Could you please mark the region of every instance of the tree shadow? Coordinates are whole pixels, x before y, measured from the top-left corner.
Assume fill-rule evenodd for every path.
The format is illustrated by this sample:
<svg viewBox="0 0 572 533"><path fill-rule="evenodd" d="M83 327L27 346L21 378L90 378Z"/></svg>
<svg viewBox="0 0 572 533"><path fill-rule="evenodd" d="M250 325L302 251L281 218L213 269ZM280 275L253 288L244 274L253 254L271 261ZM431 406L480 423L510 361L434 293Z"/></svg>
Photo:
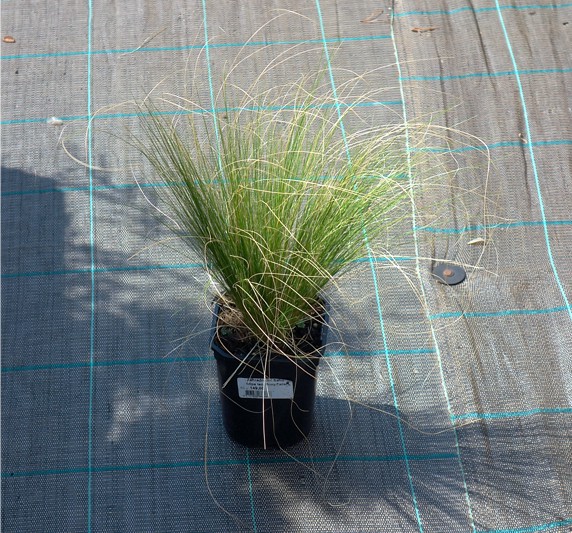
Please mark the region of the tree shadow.
<svg viewBox="0 0 572 533"><path fill-rule="evenodd" d="M161 240L161 229L144 208L146 204L137 187L119 187L105 174L93 176L99 186L90 191L88 185L62 188L59 178L32 175L13 168L3 168L2 249L2 339L3 491L2 522L7 531L86 530L86 512L89 505L94 528L123 520L133 507L141 506L142 525L157 518L145 512L146 498L156 499L155 491L143 484L141 501L122 502L120 479L131 471L160 472L152 466L161 463L173 465L203 457L206 396L214 364L207 352L211 318L205 305L204 279L195 265L157 247L138 253L151 241ZM202 470L195 467L197 483L201 484ZM160 506L159 518L167 511ZM94 497L86 504L88 492Z"/></svg>
<svg viewBox="0 0 572 533"><path fill-rule="evenodd" d="M420 521L429 531L469 531L469 500L476 530L502 528L509 524L541 524L569 517L572 481L566 460L570 444L559 418L549 415L479 421L453 430L444 409L430 409L421 395L413 404L394 406L388 386L360 357L335 358L358 368L360 375L339 373L362 390L362 404L347 400L327 371L321 371L314 427L307 441L287 450L248 450L229 440L222 427L214 360L208 348L211 320L204 289L206 281L193 262L157 247L141 250L150 239L161 241L164 234L147 210L138 189L119 188L105 175L97 175L98 189L84 188L60 190L57 178L32 176L16 169L2 169L3 193L2 434L2 523L6 531L85 531L89 513L92 530L224 532L379 530L418 531ZM359 328L371 331L366 322Z"/></svg>

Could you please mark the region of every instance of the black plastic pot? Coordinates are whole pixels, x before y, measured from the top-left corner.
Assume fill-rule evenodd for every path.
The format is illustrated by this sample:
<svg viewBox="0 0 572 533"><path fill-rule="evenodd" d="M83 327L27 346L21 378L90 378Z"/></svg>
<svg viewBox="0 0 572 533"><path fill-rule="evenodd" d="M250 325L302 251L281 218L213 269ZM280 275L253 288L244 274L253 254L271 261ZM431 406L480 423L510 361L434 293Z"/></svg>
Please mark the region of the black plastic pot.
<svg viewBox="0 0 572 533"><path fill-rule="evenodd" d="M312 325L320 330L314 333L314 338L319 340L319 346L312 348L310 356L302 353L292 358L272 353L265 364L262 358L229 353L217 338L216 325L219 309L218 303L215 309L214 327L215 334L210 344L216 360L222 407L223 424L229 436L235 441L248 447L286 447L295 444L308 436L312 425L316 390L316 378L319 361L323 354L327 329L325 317ZM266 363L266 373L262 370Z"/></svg>

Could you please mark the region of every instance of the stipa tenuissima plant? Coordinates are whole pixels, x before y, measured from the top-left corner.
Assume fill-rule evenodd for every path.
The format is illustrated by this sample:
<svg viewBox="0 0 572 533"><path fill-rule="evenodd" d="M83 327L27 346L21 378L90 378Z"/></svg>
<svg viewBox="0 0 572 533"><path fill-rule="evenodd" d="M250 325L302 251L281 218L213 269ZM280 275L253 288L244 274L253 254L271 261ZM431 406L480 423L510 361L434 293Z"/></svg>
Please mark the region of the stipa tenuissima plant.
<svg viewBox="0 0 572 533"><path fill-rule="evenodd" d="M183 241L202 257L225 300L235 306L241 329L262 345L283 351L291 344L293 327L311 316L315 316L320 296L329 283L367 253L368 244L402 218L400 204L412 193L408 173L412 161L405 155L404 126L372 128L351 133L340 127L352 107L337 108L305 91L298 91L288 105L243 108L224 117L192 113L167 120L151 109L144 121L146 139L138 145L156 173L167 186L163 190L176 231Z"/></svg>

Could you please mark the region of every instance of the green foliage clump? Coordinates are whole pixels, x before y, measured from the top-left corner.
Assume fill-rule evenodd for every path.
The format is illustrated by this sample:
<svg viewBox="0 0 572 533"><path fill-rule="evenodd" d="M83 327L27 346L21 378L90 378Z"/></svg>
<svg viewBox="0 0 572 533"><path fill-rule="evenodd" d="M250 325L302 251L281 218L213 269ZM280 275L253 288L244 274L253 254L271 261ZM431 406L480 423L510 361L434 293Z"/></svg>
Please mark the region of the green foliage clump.
<svg viewBox="0 0 572 533"><path fill-rule="evenodd" d="M404 126L368 128L352 133L343 130L344 120L352 108L327 105L307 92L299 91L290 105L241 108L223 117L206 113L182 115L175 120L167 120L154 110L148 110L144 123L146 138L139 146L156 173L167 186L163 190L177 234L193 250L200 255L224 298L235 306L243 326L253 338L272 347L288 345L294 327L316 313L320 296L331 281L368 253L368 245L402 218L402 202L412 193L408 176L412 162L405 149L407 130Z"/></svg>

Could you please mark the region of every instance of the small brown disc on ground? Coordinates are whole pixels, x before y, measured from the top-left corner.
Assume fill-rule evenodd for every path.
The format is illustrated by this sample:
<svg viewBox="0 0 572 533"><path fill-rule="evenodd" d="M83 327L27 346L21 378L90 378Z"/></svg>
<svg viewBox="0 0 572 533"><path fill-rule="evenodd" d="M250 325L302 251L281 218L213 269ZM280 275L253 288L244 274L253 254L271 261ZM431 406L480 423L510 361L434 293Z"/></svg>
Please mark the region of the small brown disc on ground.
<svg viewBox="0 0 572 533"><path fill-rule="evenodd" d="M457 265L442 263L435 266L432 272L433 276L440 282L449 285L456 285L464 281L466 277L464 269Z"/></svg>
<svg viewBox="0 0 572 533"><path fill-rule="evenodd" d="M10 36L6 36L3 38L3 42L8 43L15 43L16 41L14 37Z"/></svg>

